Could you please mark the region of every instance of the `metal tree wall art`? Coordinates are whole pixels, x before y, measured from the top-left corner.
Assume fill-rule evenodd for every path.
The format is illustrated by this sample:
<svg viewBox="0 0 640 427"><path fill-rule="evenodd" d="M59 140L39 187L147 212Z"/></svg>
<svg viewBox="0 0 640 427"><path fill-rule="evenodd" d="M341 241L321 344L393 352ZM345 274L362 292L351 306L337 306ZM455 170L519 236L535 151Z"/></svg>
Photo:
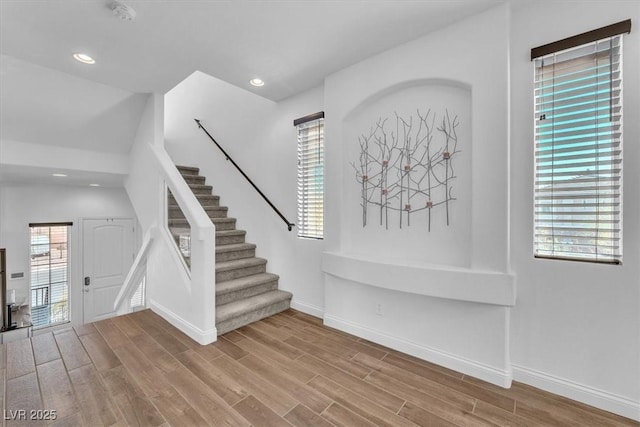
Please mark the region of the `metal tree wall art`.
<svg viewBox="0 0 640 427"><path fill-rule="evenodd" d="M429 109L424 115L418 109L415 116L404 118L395 113L395 130L389 128L388 119L379 118L368 134L361 135L358 140L360 151L357 162L352 162L356 178L361 190L362 222L366 226L370 208L378 212L380 224L389 229L389 211L399 211L399 227L403 228L403 222L410 226L411 216L425 210L428 230L431 232L432 210L438 208L445 209L447 227L450 222L449 209L452 202L457 199L453 196L453 186L456 177L453 164L455 156L460 152L456 130L459 125L458 115L451 116L447 109L440 119Z"/></svg>

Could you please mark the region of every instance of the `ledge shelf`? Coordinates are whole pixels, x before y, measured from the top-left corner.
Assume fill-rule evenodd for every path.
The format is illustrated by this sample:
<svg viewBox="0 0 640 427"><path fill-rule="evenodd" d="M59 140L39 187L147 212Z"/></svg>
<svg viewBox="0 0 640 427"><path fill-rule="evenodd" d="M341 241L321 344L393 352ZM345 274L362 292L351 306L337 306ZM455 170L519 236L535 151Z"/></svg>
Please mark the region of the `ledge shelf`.
<svg viewBox="0 0 640 427"><path fill-rule="evenodd" d="M516 293L514 276L507 273L438 265L420 264L406 264L385 262L364 256L330 252L324 252L322 260L322 268L325 273L344 279L390 290L447 299L504 306L515 306Z"/></svg>

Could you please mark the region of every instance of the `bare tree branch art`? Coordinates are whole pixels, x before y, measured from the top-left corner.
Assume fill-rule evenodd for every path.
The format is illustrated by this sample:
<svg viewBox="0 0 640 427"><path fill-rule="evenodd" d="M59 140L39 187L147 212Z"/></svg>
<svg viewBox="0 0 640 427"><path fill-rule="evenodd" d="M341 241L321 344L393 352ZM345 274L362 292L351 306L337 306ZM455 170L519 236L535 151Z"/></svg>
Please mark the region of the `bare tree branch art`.
<svg viewBox="0 0 640 427"><path fill-rule="evenodd" d="M459 152L457 130L459 124L458 115L451 116L447 108L441 119L436 122L436 114L429 109L423 114L417 109L415 117L404 118L395 113L395 133L387 128L388 119L379 118L366 134L361 135L358 139L360 150L357 162L351 162L356 178L361 190L362 224L366 226L370 206L378 206L380 225L389 228L389 211L399 211L399 227L403 228L403 218L406 217L406 225L410 226L411 213L427 210L427 229L431 232L432 210L444 205L446 216L446 226L450 225L450 203L456 200L452 193L456 177L452 161Z"/></svg>

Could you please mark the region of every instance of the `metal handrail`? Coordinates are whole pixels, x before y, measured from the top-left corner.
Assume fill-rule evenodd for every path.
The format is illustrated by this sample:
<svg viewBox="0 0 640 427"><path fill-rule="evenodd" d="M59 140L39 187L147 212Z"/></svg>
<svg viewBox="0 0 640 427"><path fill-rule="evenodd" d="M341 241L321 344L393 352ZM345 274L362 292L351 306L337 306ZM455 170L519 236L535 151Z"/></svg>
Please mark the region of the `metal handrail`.
<svg viewBox="0 0 640 427"><path fill-rule="evenodd" d="M230 161L233 165L261 196L286 224L289 231L296 225L292 223L287 220L287 219L264 194L235 162L220 145L211 135L201 123L199 119L194 119L200 129L202 129L211 140L221 151L225 155L226 160Z"/></svg>

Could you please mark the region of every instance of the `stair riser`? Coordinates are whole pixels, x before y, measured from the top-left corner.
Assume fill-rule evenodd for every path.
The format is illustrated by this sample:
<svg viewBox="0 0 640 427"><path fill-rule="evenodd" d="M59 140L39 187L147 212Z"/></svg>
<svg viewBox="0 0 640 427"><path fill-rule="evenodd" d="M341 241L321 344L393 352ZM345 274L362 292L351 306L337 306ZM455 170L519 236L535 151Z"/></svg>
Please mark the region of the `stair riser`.
<svg viewBox="0 0 640 427"><path fill-rule="evenodd" d="M202 206L212 206L216 207L219 206L219 197L209 194L200 194L196 195L197 200L199 201ZM175 199L172 195L168 195L168 206L176 206L178 205Z"/></svg>
<svg viewBox="0 0 640 427"><path fill-rule="evenodd" d="M186 176L198 176L199 174L199 169L197 168L187 168L177 167L178 170L183 177Z"/></svg>
<svg viewBox="0 0 640 427"><path fill-rule="evenodd" d="M255 249L242 249L244 250L230 251L226 252L216 253L216 262L221 262L234 260L248 258L255 257Z"/></svg>
<svg viewBox="0 0 640 427"><path fill-rule="evenodd" d="M245 235L235 235L231 236L216 236L216 245L223 245L240 243L244 243L245 241Z"/></svg>
<svg viewBox="0 0 640 427"><path fill-rule="evenodd" d="M206 180L206 178L202 176L194 175L183 175L184 180L189 184L195 184L204 185Z"/></svg>
<svg viewBox="0 0 640 427"><path fill-rule="evenodd" d="M225 281L232 280L236 279L266 272L266 267L265 263L260 265L252 266L229 270L220 272L216 272L216 282L220 282Z"/></svg>
<svg viewBox="0 0 640 427"><path fill-rule="evenodd" d="M170 228L190 228L190 226L187 220L185 219L168 219L168 224Z"/></svg>
<svg viewBox="0 0 640 427"><path fill-rule="evenodd" d="M196 196L201 195L211 195L212 191L212 188L206 187L197 187L195 188L191 186L190 187L192 191Z"/></svg>
<svg viewBox="0 0 640 427"><path fill-rule="evenodd" d="M243 289L235 292L229 292L225 294L219 295L216 296L216 306L218 306L229 303L241 300L242 299L257 295L273 290L277 289L278 285L278 281L274 280L266 283L248 288Z"/></svg>
<svg viewBox="0 0 640 427"><path fill-rule="evenodd" d="M213 208L209 209L205 208L205 211L210 218L227 218L227 209L220 208L216 209ZM185 217L183 212L178 208L172 208L170 207L168 211L169 219L184 219Z"/></svg>
<svg viewBox="0 0 640 427"><path fill-rule="evenodd" d="M216 230L223 231L231 230L235 230L235 220L233 221L216 222L218 221L213 220L213 222L216 228Z"/></svg>
<svg viewBox="0 0 640 427"><path fill-rule="evenodd" d="M219 336L233 330L254 322L275 314L279 313L288 309L290 305L290 300L285 300L260 309L216 324L217 332Z"/></svg>

